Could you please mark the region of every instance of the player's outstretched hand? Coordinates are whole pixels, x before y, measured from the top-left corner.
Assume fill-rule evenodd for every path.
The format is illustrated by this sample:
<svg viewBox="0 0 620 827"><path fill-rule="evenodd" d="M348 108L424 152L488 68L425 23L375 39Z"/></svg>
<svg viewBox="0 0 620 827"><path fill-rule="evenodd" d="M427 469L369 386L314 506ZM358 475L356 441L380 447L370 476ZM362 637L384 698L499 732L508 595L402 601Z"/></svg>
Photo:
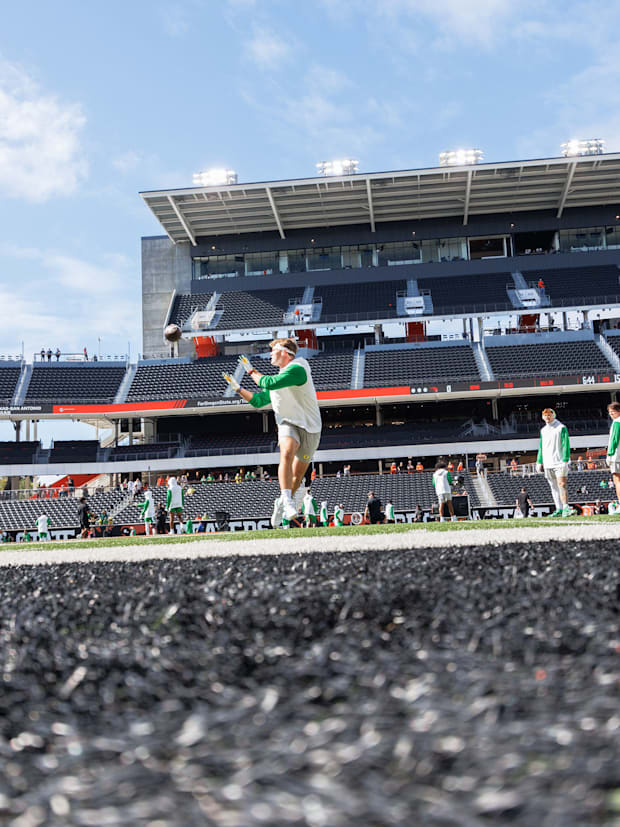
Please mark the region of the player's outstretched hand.
<svg viewBox="0 0 620 827"><path fill-rule="evenodd" d="M240 388L240 384L232 375L222 371L222 377L236 393Z"/></svg>
<svg viewBox="0 0 620 827"><path fill-rule="evenodd" d="M247 373L251 373L254 369L254 368L247 356L241 355L239 359L240 363L244 368Z"/></svg>
<svg viewBox="0 0 620 827"><path fill-rule="evenodd" d="M542 473L543 471L543 466L541 463L537 463L536 465L536 469L537 473Z"/></svg>

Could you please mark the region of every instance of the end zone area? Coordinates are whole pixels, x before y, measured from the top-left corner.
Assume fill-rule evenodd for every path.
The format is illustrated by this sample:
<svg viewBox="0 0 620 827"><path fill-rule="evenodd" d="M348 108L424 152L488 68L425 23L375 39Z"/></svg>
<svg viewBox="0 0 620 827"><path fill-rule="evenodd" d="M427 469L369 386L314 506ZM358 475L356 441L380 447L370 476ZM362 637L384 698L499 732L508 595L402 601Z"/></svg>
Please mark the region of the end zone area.
<svg viewBox="0 0 620 827"><path fill-rule="evenodd" d="M7 823L175 825L435 825L553 825L616 824L620 815L618 680L620 559L617 523L573 520L518 527L443 524L429 529L352 531L266 532L267 537L142 540L115 548L92 543L46 544L43 551L3 549L0 555L25 555L3 569L0 584L0 643L3 689L0 695L0 746L7 768L0 798L0 812ZM32 553L47 565L23 565ZM72 559L88 550L100 559ZM109 556L142 553L143 559Z"/></svg>

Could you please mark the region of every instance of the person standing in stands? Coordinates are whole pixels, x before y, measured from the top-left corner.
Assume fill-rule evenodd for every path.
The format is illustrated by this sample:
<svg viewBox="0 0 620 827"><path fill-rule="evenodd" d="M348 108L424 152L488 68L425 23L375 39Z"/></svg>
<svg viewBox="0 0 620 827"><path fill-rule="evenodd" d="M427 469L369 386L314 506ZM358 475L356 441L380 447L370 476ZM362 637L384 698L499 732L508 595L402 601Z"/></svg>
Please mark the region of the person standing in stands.
<svg viewBox="0 0 620 827"><path fill-rule="evenodd" d="M55 354L57 363L59 361L61 354L61 352L59 348L57 348Z"/></svg>
<svg viewBox="0 0 620 827"><path fill-rule="evenodd" d="M47 352L47 359L48 363L51 362L52 358L52 351L50 347Z"/></svg>
<svg viewBox="0 0 620 827"><path fill-rule="evenodd" d="M530 496L525 487L522 487L520 493L516 496L515 506L521 513L524 518L528 517L530 510L533 506Z"/></svg>
<svg viewBox="0 0 620 827"><path fill-rule="evenodd" d="M616 402L612 402L608 406L607 410L612 420L609 436L607 452L606 463L612 473L613 481L616 493L616 500L620 503L620 403Z"/></svg>
<svg viewBox="0 0 620 827"><path fill-rule="evenodd" d="M46 351L43 347L40 352L41 363L42 362L46 361L45 360Z"/></svg>
<svg viewBox="0 0 620 827"><path fill-rule="evenodd" d="M223 378L238 394L256 409L271 403L273 408L278 429L278 438L280 449L280 460L278 473L281 495L275 500L271 521L273 527L279 526L284 518L290 521L297 515L299 506L293 499L298 490L320 442L322 423L310 366L307 360L299 356L297 342L291 338L279 338L271 341L271 364L279 368L279 373L274 376L261 374L244 355L239 360L250 377L260 389L256 394L243 389L231 374L223 374Z"/></svg>
<svg viewBox="0 0 620 827"><path fill-rule="evenodd" d="M546 407L542 412L542 417L546 424L541 430L539 449L537 459L537 470L540 474L544 468L545 477L549 484L556 509L550 516L555 517L568 517L576 513L568 503L567 479L570 459L570 444L568 430L557 418L554 410Z"/></svg>

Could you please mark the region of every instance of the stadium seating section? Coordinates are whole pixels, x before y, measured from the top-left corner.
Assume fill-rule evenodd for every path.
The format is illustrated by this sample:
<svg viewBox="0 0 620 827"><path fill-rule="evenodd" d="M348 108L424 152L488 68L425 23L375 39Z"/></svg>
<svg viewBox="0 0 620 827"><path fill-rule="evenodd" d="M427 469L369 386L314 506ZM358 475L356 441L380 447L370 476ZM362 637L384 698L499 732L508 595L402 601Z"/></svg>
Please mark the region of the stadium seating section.
<svg viewBox="0 0 620 827"><path fill-rule="evenodd" d="M126 371L125 365L113 366L58 366L54 364L49 366L45 365L34 365L26 396L26 403L39 402L111 402L115 397Z"/></svg>
<svg viewBox="0 0 620 827"><path fill-rule="evenodd" d="M346 319L352 320L383 319L395 318L397 314L397 292L406 291L407 285L406 280L396 280L387 282L366 282L357 284L316 286L314 294L315 299L322 299L322 309L321 322L334 322Z"/></svg>
<svg viewBox="0 0 620 827"><path fill-rule="evenodd" d="M364 387L378 387L394 385L415 384L420 382L443 381L453 381L473 379L480 379L473 352L467 345L430 348L422 348L367 352L365 360Z"/></svg>
<svg viewBox="0 0 620 827"><path fill-rule="evenodd" d="M119 461L157 459L172 458L178 455L180 446L178 442L161 442L157 443L148 443L142 444L124 445L113 447L106 460L114 462Z"/></svg>
<svg viewBox="0 0 620 827"><path fill-rule="evenodd" d="M507 293L506 287L513 284L511 274L507 273L474 275L458 277L423 278L418 280L418 286L420 290L429 290L432 298L434 314L453 313L457 314L466 313L485 306L492 306L496 310L509 310L513 308Z"/></svg>
<svg viewBox="0 0 620 827"><path fill-rule="evenodd" d="M55 440L52 448L49 454L49 463L73 463L96 462L100 443L96 440L63 441Z"/></svg>
<svg viewBox="0 0 620 827"><path fill-rule="evenodd" d="M3 364L0 368L0 404L6 405L10 404L16 389L19 379L21 371L21 365L6 367Z"/></svg>
<svg viewBox="0 0 620 827"><path fill-rule="evenodd" d="M620 271L615 265L557 269L539 272L545 283L546 293L551 299L552 304L558 299L583 298L587 297L587 302L591 303L612 296L620 295L619 275ZM532 281L530 274L524 274L527 280Z"/></svg>
<svg viewBox="0 0 620 827"><path fill-rule="evenodd" d="M60 497L48 499L4 500L0 501L0 528L14 530L35 529L37 517L44 514L49 517L52 529L78 526L78 504L82 491L78 489L75 496ZM112 491L93 495L87 498L90 511L98 517L104 509L108 514L124 500L128 500L127 494L120 491Z"/></svg>
<svg viewBox="0 0 620 827"><path fill-rule="evenodd" d="M606 340L615 353L620 357L620 336L614 336L607 336Z"/></svg>
<svg viewBox="0 0 620 827"><path fill-rule="evenodd" d="M486 347L486 353L493 372L497 379L533 376L588 374L592 373L612 371L613 369L595 342L589 341L553 342L543 342L531 344Z"/></svg>

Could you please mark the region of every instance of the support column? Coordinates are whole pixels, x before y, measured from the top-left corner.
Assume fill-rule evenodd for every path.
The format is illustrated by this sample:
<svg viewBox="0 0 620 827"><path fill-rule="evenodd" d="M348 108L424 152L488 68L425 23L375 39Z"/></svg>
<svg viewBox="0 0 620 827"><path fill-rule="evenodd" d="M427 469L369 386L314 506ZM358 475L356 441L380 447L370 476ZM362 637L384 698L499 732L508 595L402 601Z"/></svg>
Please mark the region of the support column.
<svg viewBox="0 0 620 827"><path fill-rule="evenodd" d="M492 401L492 414L494 421L498 422L498 402L497 398L493 398Z"/></svg>
<svg viewBox="0 0 620 827"><path fill-rule="evenodd" d="M482 317L477 319L478 326L478 330L479 342L482 343L483 337L483 321Z"/></svg>
<svg viewBox="0 0 620 827"><path fill-rule="evenodd" d="M267 413L263 411L262 416L262 432L264 433L268 433L269 427L269 418Z"/></svg>
<svg viewBox="0 0 620 827"><path fill-rule="evenodd" d="M376 406L376 425L379 427L383 426L384 422L384 419L382 410L381 406L377 401Z"/></svg>
<svg viewBox="0 0 620 827"><path fill-rule="evenodd" d="M378 472L381 476L383 473L383 462L380 458L378 461Z"/></svg>
<svg viewBox="0 0 620 827"><path fill-rule="evenodd" d="M25 427L26 442L30 442L30 419L26 419L26 429Z"/></svg>
<svg viewBox="0 0 620 827"><path fill-rule="evenodd" d="M133 418L129 418L128 422L129 440L129 445L133 445Z"/></svg>
<svg viewBox="0 0 620 827"><path fill-rule="evenodd" d="M318 475L321 479L323 476L323 464L321 463L319 463L318 468Z"/></svg>
<svg viewBox="0 0 620 827"><path fill-rule="evenodd" d="M117 447L118 445L119 438L120 420L116 419L114 424L115 434L114 442L114 446Z"/></svg>
<svg viewBox="0 0 620 827"><path fill-rule="evenodd" d="M33 420L33 437L34 441L38 441L38 420Z"/></svg>
<svg viewBox="0 0 620 827"><path fill-rule="evenodd" d="M16 443L21 441L21 420L16 420L14 421L13 422L13 426L15 430L15 439Z"/></svg>
<svg viewBox="0 0 620 827"><path fill-rule="evenodd" d="M382 344L383 339L382 330L382 325L378 324L374 326L374 328L375 344L380 345L378 344Z"/></svg>

